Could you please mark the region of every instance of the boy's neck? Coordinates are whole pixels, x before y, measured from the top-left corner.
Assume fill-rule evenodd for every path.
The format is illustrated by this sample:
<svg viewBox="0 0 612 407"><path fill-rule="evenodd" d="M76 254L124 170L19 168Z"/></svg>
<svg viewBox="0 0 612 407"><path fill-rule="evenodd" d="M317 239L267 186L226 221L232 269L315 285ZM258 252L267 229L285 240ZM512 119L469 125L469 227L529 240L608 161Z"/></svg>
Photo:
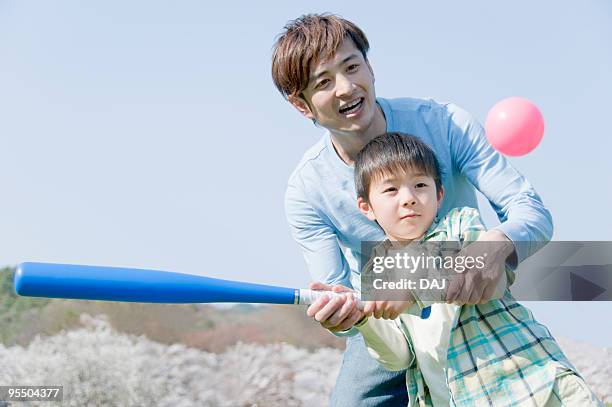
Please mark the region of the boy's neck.
<svg viewBox="0 0 612 407"><path fill-rule="evenodd" d="M392 237L386 235L387 241L388 239L391 244L392 245L403 246L407 244L409 244L413 242L417 242L421 240L423 236L423 235L417 238L411 239L400 239Z"/></svg>
<svg viewBox="0 0 612 407"><path fill-rule="evenodd" d="M386 132L386 120L383 112L380 106L376 102L376 111L371 124L364 132L360 133L350 132L352 133L345 133L333 131L330 130L332 143L337 154L348 166L353 166L356 156L366 144L374 138Z"/></svg>

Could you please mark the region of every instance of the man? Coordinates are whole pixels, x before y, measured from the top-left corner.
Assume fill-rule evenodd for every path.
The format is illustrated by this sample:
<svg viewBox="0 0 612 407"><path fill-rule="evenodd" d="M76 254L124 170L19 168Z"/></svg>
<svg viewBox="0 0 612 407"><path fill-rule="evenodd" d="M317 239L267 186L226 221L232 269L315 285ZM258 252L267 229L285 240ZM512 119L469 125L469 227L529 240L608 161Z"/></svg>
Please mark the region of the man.
<svg viewBox="0 0 612 407"><path fill-rule="evenodd" d="M487 144L482 127L466 112L454 105L410 98L391 100L376 98L373 71L367 58L369 44L365 35L355 24L334 15L306 15L288 23L275 45L272 64L272 74L275 85L287 100L305 117L328 131L321 140L307 151L289 180L286 196L286 211L293 235L301 247L316 289L328 289L332 283L360 290L358 263L361 242L382 240L385 236L375 223L362 216L357 207L352 165L357 154L368 141L385 132L394 131L416 135L433 149L440 163L446 196L437 214L442 217L453 207L477 207L476 188L490 200L502 224L480 235L479 240L514 244L509 257L504 244L488 257L490 267L470 270L448 290L447 301L459 304L477 304L490 300L503 273L503 259L514 266L539 249L552 236L552 222L550 214L533 188L505 159ZM349 335L343 363L331 401L332 405L360 406L407 405L404 372L387 372L368 356L361 336L352 327L363 315L349 297L330 300L324 297L309 307L308 314L336 335Z"/></svg>

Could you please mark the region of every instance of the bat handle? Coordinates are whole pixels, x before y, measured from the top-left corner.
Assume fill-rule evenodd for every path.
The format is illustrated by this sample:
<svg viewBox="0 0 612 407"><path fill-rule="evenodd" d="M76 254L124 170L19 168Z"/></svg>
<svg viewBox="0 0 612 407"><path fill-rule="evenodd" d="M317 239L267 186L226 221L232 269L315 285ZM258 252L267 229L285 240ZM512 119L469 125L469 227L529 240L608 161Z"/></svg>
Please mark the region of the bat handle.
<svg viewBox="0 0 612 407"><path fill-rule="evenodd" d="M313 303L320 298L324 296L328 296L332 299L336 297L344 297L349 293L339 293L330 291L322 290L300 289L296 289L296 304L309 305ZM359 294L352 292L357 299L357 305L359 309L363 311L365 305L359 298Z"/></svg>
<svg viewBox="0 0 612 407"><path fill-rule="evenodd" d="M335 297L343 297L348 293L340 293L323 290L299 289L295 289L295 304L310 305L323 296L329 296L331 300ZM432 311L430 306L421 309L414 305L412 310L409 310L408 313L419 316L423 319L428 319ZM359 310L363 311L365 303L361 301L358 293L353 293L357 299L357 305Z"/></svg>

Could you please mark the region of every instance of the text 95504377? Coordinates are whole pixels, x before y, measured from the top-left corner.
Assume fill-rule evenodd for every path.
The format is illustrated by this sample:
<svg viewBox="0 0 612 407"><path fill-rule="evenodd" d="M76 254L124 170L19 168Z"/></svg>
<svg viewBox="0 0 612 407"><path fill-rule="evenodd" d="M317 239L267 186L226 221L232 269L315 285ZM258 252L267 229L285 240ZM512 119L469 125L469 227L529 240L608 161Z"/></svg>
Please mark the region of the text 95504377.
<svg viewBox="0 0 612 407"><path fill-rule="evenodd" d="M63 386L23 386L15 385L13 386L0 386L0 401L63 401Z"/></svg>

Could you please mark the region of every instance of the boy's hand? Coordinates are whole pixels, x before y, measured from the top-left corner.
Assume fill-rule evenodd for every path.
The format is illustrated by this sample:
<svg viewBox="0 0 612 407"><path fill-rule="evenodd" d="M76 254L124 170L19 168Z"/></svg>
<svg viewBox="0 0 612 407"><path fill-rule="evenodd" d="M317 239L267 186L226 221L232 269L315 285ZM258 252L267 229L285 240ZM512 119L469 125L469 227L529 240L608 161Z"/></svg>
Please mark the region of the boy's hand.
<svg viewBox="0 0 612 407"><path fill-rule="evenodd" d="M406 301L370 301L366 302L364 309L364 315L371 315L378 319L382 318L385 319L393 319L397 318L400 314L406 310L415 303L411 300Z"/></svg>
<svg viewBox="0 0 612 407"><path fill-rule="evenodd" d="M344 296L331 299L327 296L321 297L308 307L307 311L307 315L314 318L318 322L325 328L333 332L338 332L346 330L354 326L356 322L364 316L364 313L357 308L357 300L353 293L354 291L341 285L329 285L318 282L314 282L308 285L311 290L327 290L339 293L344 292L348 293Z"/></svg>
<svg viewBox="0 0 612 407"><path fill-rule="evenodd" d="M462 273L458 274L452 279L447 292L446 302L458 304L479 304L489 302L494 294L499 280L505 273L506 258L514 252L514 245L502 232L493 229L481 234L477 241L464 248L458 255L468 257L484 256L484 267L480 268L474 267L467 269Z"/></svg>

